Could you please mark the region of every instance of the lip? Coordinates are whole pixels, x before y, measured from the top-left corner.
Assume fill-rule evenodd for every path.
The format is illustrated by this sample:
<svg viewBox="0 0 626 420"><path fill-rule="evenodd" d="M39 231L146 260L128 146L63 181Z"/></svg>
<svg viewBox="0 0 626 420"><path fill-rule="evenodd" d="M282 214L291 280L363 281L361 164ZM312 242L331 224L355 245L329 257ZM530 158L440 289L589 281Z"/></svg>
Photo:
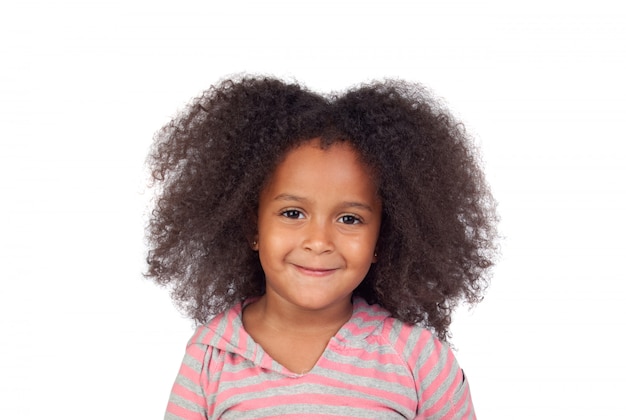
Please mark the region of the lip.
<svg viewBox="0 0 626 420"><path fill-rule="evenodd" d="M293 264L297 271L305 275L309 276L318 277L322 277L330 275L337 271L337 268L326 268L308 267L302 266L295 264Z"/></svg>

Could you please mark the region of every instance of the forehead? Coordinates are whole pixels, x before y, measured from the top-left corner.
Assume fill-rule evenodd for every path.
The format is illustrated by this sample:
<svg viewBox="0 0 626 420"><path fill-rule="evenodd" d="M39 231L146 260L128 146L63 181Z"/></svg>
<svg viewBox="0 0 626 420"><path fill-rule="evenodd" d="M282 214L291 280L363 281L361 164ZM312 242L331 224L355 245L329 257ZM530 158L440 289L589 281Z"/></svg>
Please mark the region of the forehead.
<svg viewBox="0 0 626 420"><path fill-rule="evenodd" d="M377 197L377 191L372 172L368 166L364 163L359 154L349 142L338 142L322 148L318 139L313 139L289 151L275 169L263 191L282 189L291 189L308 190L313 193L328 194L342 191L347 194L358 194Z"/></svg>

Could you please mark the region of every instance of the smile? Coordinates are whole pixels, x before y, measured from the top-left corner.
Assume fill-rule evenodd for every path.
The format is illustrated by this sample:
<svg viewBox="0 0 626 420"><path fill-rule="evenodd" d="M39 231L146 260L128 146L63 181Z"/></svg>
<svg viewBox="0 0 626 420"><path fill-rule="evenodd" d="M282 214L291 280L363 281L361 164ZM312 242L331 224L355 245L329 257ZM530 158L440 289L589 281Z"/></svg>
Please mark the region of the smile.
<svg viewBox="0 0 626 420"><path fill-rule="evenodd" d="M312 276L321 277L331 275L338 270L335 268L322 268L306 267L294 264L294 266L298 272L308 276Z"/></svg>

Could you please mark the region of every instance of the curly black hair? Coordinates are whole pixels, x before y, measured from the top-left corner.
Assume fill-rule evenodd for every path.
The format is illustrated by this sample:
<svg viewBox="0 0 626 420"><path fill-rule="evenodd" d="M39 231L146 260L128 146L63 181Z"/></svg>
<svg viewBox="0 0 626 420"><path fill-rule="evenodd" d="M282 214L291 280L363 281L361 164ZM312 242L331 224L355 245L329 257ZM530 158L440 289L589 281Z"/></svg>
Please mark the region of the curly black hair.
<svg viewBox="0 0 626 420"><path fill-rule="evenodd" d="M220 82L195 99L176 117L157 133L148 161L157 192L147 231L149 246L147 275L159 284L171 286L172 297L182 311L200 323L238 302L264 293L264 274L257 254L249 245L255 233L258 199L265 182L288 151L313 138L321 138L323 146L345 141L351 144L374 174L383 204L382 222L378 244L378 259L354 293L372 303L379 303L398 319L430 328L444 341L448 340L452 310L462 301L476 303L482 299L496 254L496 222L495 204L484 178L477 152L463 126L420 85L396 80L388 80L359 86L342 93L323 95L315 93L297 84L266 77L241 77Z"/></svg>

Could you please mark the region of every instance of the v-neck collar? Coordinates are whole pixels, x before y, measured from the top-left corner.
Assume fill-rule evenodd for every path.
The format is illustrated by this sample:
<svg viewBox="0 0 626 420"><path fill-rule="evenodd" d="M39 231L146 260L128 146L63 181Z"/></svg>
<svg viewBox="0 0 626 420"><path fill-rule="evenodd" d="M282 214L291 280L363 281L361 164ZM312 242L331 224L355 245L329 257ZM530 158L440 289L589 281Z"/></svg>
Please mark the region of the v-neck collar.
<svg viewBox="0 0 626 420"><path fill-rule="evenodd" d="M197 343L209 345L215 348L241 356L259 368L269 370L290 377L300 377L314 372L320 360L324 358L329 349L335 346L358 346L358 342L364 340L376 331L382 328L383 320L389 317L389 313L378 305L370 305L361 298L353 297L353 312L351 317L338 331L331 339L315 366L306 373L296 373L292 372L273 359L264 350L250 335L244 328L242 315L245 307L259 298L252 298L234 306L229 310L217 316L210 321L204 327L200 327L193 341Z"/></svg>

